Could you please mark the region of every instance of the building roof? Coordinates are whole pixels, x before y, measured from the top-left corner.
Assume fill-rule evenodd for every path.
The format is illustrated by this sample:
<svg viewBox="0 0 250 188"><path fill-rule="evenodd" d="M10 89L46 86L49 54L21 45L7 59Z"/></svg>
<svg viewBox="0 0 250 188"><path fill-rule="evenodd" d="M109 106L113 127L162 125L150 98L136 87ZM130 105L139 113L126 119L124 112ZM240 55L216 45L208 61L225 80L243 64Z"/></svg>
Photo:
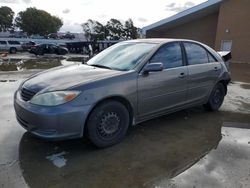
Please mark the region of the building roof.
<svg viewBox="0 0 250 188"><path fill-rule="evenodd" d="M163 25L174 25L173 23L188 21L188 20L206 15L215 11L219 10L219 7L220 3L224 0L209 0L205 2L193 7L176 14L170 17L164 19L152 24L142 28L144 35L148 30L160 28Z"/></svg>

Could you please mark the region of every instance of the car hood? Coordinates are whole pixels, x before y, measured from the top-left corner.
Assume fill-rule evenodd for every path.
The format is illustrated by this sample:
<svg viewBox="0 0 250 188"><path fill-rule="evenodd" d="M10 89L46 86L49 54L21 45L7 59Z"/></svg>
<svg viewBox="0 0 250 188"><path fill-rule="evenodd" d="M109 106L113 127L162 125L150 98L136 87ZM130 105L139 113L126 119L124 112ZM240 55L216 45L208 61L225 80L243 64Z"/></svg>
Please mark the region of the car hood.
<svg viewBox="0 0 250 188"><path fill-rule="evenodd" d="M121 74L123 73L120 71L105 69L90 66L82 64L78 65L74 65L54 68L34 75L29 78L24 82L22 87L23 87L30 90L34 92L43 92L59 90L66 90L72 87L91 82Z"/></svg>

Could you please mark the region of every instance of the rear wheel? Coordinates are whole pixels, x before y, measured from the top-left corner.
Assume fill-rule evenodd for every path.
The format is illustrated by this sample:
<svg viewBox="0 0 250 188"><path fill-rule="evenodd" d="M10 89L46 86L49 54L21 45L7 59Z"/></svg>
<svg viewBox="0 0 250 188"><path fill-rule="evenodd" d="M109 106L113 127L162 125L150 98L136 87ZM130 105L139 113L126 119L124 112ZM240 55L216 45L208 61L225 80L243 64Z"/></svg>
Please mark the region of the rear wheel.
<svg viewBox="0 0 250 188"><path fill-rule="evenodd" d="M210 111L216 111L220 108L223 103L225 95L225 88L223 84L222 83L218 83L214 88L211 94L208 102L204 105L205 109L209 110Z"/></svg>
<svg viewBox="0 0 250 188"><path fill-rule="evenodd" d="M88 136L92 143L98 147L107 147L115 144L120 142L124 137L126 134L129 124L129 114L127 109L124 105L119 102L111 100L109 100L99 105L93 110L88 119L87 126L87 128Z"/></svg>

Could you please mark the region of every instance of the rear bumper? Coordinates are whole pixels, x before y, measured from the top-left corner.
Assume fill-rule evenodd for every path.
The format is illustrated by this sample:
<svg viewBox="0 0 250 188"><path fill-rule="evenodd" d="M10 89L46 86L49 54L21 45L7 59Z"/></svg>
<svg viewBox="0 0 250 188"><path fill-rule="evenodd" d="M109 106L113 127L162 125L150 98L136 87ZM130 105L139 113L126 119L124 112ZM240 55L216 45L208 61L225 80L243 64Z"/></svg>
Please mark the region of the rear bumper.
<svg viewBox="0 0 250 188"><path fill-rule="evenodd" d="M82 137L86 118L86 115L90 108L90 106L74 106L70 104L65 104L54 107L46 107L32 104L21 99L19 92L15 92L14 105L17 120L23 128L34 135L47 140L62 140Z"/></svg>

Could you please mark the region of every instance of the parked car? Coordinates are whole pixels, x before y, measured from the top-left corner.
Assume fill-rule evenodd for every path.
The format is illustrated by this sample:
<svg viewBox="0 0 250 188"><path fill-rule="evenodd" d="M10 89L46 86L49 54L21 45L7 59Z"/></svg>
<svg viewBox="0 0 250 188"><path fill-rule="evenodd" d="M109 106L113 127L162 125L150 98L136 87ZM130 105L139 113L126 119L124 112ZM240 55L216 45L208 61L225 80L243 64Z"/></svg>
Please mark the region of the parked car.
<svg viewBox="0 0 250 188"><path fill-rule="evenodd" d="M18 33L16 33L9 35L9 38L28 38L28 36L24 33L16 32Z"/></svg>
<svg viewBox="0 0 250 188"><path fill-rule="evenodd" d="M33 39L47 39L47 37L39 35L31 35L30 38Z"/></svg>
<svg viewBox="0 0 250 188"><path fill-rule="evenodd" d="M65 34L60 38L65 39L71 39L69 40L75 39L75 35L70 33L67 33Z"/></svg>
<svg viewBox="0 0 250 188"><path fill-rule="evenodd" d="M59 39L60 38L58 34L56 33L52 33L48 34L47 38L52 39Z"/></svg>
<svg viewBox="0 0 250 188"><path fill-rule="evenodd" d="M7 51L11 53L17 53L15 52L20 51L22 50L21 43L19 41L9 40L0 40L0 51Z"/></svg>
<svg viewBox="0 0 250 188"><path fill-rule="evenodd" d="M23 50L30 50L32 46L33 47L37 45L34 41L28 41L30 42L26 42L21 45Z"/></svg>
<svg viewBox="0 0 250 188"><path fill-rule="evenodd" d="M59 46L54 44L39 44L41 45L32 46L29 52L34 54L36 55L53 54L64 55L68 53L68 49L64 47Z"/></svg>
<svg viewBox="0 0 250 188"><path fill-rule="evenodd" d="M14 96L14 103L17 119L22 126L34 135L46 139L69 139L82 137L85 133L94 144L99 147L106 147L120 142L124 137L130 125L135 125L146 120L177 111L199 105L203 105L207 109L213 111L218 110L222 104L227 91L227 86L230 81L230 75L221 56L209 47L201 43L189 40L165 39L142 39L122 42L110 47L92 58L85 64L54 68L30 77L20 85Z"/></svg>

